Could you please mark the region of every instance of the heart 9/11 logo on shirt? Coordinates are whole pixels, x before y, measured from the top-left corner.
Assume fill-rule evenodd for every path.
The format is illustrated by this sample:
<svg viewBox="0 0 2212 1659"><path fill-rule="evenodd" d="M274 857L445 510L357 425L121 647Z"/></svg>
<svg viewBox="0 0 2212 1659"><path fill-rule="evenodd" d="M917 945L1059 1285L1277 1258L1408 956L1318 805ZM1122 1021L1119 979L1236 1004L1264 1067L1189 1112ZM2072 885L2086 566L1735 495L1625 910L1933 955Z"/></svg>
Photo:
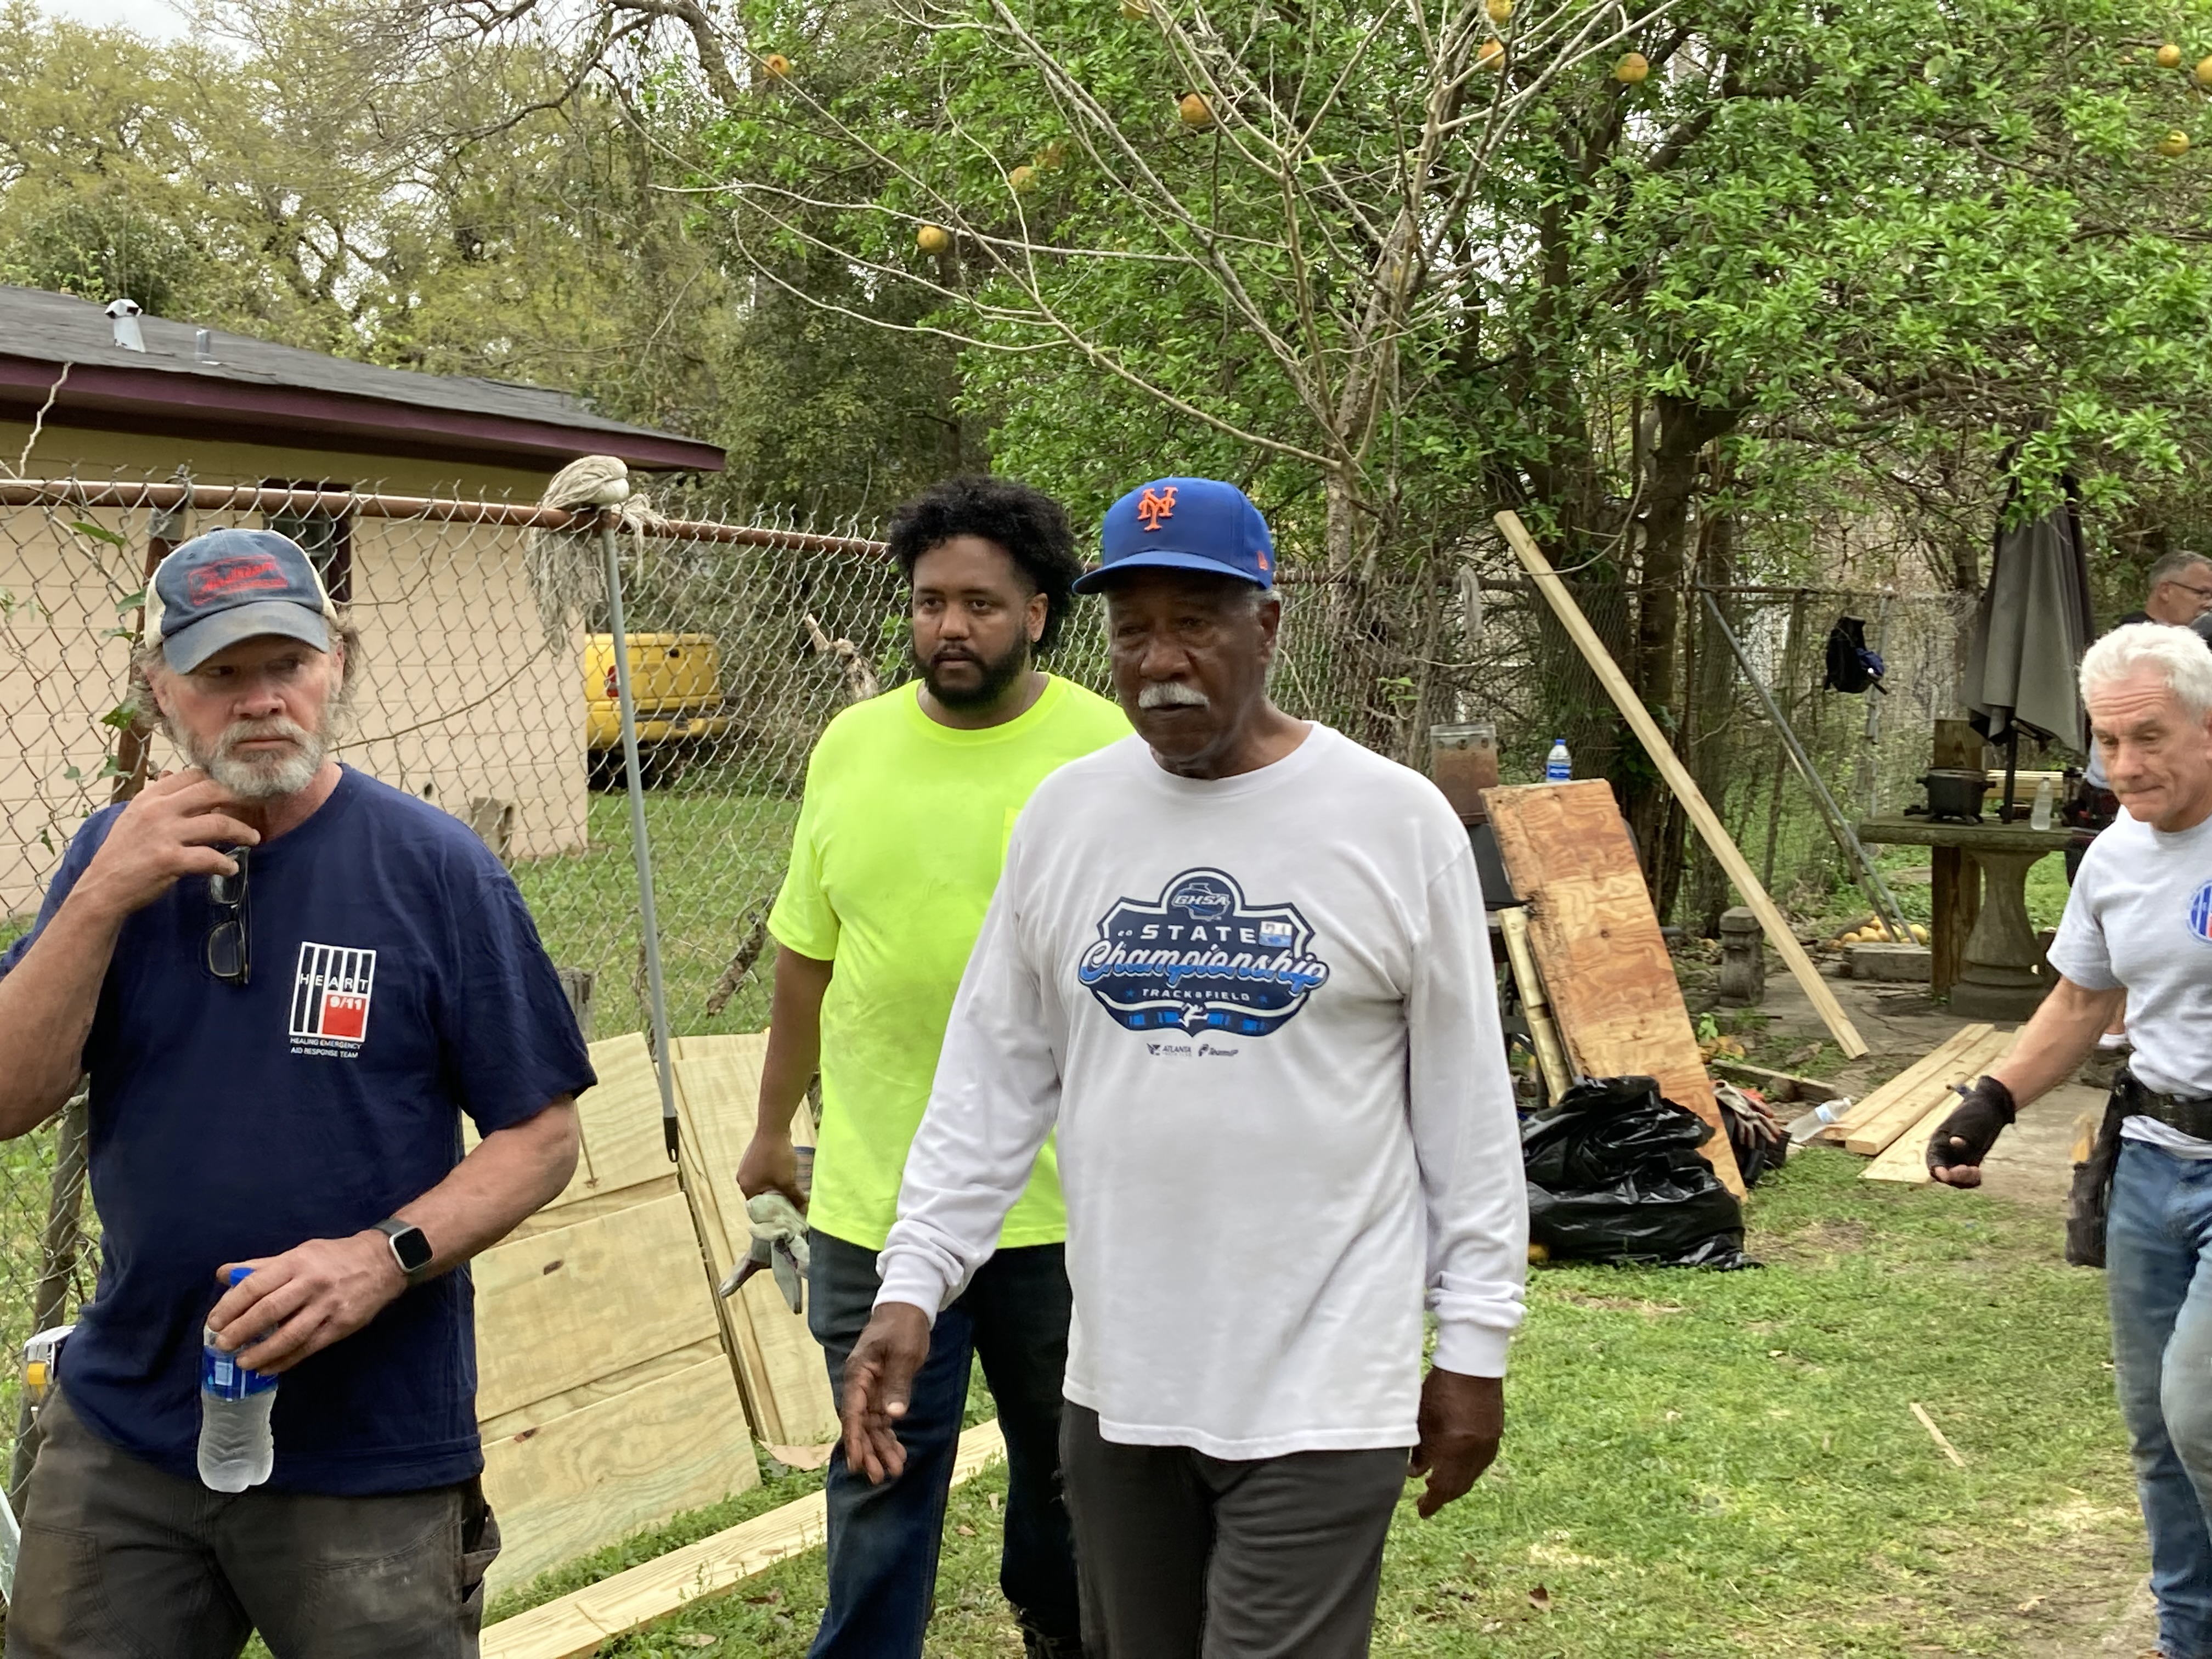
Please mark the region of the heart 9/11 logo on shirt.
<svg viewBox="0 0 2212 1659"><path fill-rule="evenodd" d="M2200 943L2212 944L2212 881L2206 881L2195 890L2191 902L2188 915L2188 923L2191 933Z"/></svg>
<svg viewBox="0 0 2212 1659"><path fill-rule="evenodd" d="M1121 899L1098 923L1098 938L1085 948L1078 963L1078 977L1113 1018L1130 1030L1212 1029L1241 1036L1266 1036L1295 1016L1329 976L1329 965L1310 953L1312 930L1295 905L1251 905L1236 879L1218 869L1186 870L1168 882L1156 900Z"/></svg>
<svg viewBox="0 0 2212 1659"><path fill-rule="evenodd" d="M358 1052L365 1040L374 987L377 951L303 941L299 956L290 1009L289 1034L293 1053L349 1055Z"/></svg>

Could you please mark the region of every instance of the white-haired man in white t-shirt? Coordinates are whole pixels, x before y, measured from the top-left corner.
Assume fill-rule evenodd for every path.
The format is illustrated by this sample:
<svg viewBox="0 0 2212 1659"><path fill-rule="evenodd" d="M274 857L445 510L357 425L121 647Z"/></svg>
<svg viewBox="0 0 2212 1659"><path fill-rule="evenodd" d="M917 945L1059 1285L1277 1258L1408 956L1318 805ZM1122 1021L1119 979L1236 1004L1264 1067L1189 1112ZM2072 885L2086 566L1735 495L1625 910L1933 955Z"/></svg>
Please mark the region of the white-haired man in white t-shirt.
<svg viewBox="0 0 2212 1659"><path fill-rule="evenodd" d="M2117 1383L2147 1522L2165 1659L2212 1659L2212 653L2190 628L2148 623L2119 627L2086 653L2079 678L2104 769L2124 810L2087 849L2049 956L2060 977L2007 1058L1978 1084L1931 1139L1927 1159L1936 1179L1961 1188L1978 1184L1982 1159L2017 1109L2068 1078L2124 1003L2134 1052L2115 1089L2112 1110L2122 1117L2104 1236Z"/></svg>

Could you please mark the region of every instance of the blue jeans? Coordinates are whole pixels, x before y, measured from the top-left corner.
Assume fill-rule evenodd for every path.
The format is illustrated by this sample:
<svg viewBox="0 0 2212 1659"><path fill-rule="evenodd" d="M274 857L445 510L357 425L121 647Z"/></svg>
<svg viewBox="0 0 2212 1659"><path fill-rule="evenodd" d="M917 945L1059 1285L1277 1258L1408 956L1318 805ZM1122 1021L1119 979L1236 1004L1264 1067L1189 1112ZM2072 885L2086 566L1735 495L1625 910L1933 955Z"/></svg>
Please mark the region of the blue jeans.
<svg viewBox="0 0 2212 1659"><path fill-rule="evenodd" d="M932 1605L952 1463L969 1390L972 1359L980 1358L1006 1440L1009 1473L1000 1584L1024 1631L1079 1650L1079 1607L1072 1535L1060 1477L1059 1433L1072 1299L1060 1245L1000 1249L935 1322L928 1358L914 1382L908 1413L897 1430L908 1459L900 1476L878 1487L848 1469L841 1443L828 1466L828 1602L810 1659L921 1659ZM867 1321L879 1285L873 1250L815 1231L810 1234L809 1325L825 1352L833 1391L841 1389L843 1366Z"/></svg>
<svg viewBox="0 0 2212 1659"><path fill-rule="evenodd" d="M2143 1142L2124 1141L2112 1188L2107 1239L2107 1271L2117 1384L2148 1534L2161 1643L2166 1659L2212 1659L2212 1160L2180 1159Z"/></svg>

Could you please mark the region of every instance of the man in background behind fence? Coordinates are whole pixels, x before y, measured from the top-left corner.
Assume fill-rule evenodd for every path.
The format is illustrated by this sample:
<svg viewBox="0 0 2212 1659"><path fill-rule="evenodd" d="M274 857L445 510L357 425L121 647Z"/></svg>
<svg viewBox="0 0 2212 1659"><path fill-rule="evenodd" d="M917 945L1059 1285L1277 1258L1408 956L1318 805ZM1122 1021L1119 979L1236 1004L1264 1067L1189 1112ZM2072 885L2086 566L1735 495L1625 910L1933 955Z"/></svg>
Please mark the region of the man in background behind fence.
<svg viewBox="0 0 2212 1659"><path fill-rule="evenodd" d="M779 946L757 1131L738 1175L748 1197L777 1190L804 1208L790 1123L819 1066L823 1116L811 1193L809 1317L836 1387L878 1290L876 1259L893 1221L908 1145L925 1108L954 993L994 890L1014 818L1040 781L1063 763L1127 735L1127 723L1114 704L1033 665L1065 625L1079 566L1064 512L1048 497L1009 481L965 477L944 483L898 510L889 545L911 586L912 652L922 679L848 708L833 721L812 752L787 881L769 923ZM1006 1220L1000 1253L941 1316L904 1425L910 1460L899 1481L872 1486L834 1453L829 1473L828 1605L811 1653L824 1659L920 1659L933 1592L942 1518L974 1357L981 1359L1006 1442L1010 1475L1000 1581L1033 1656L1079 1653L1077 1591L1056 1451L1071 1301L1061 1252L1066 1225L1050 1148L1045 1149Z"/></svg>
<svg viewBox="0 0 2212 1659"><path fill-rule="evenodd" d="M89 1179L103 1231L100 1284L62 1354L58 1389L44 1405L5 1648L9 1659L230 1659L257 1628L278 1659L471 1659L497 1531L481 1493L468 1261L562 1189L578 1157L574 1097L594 1080L578 1027L511 878L466 825L337 763L329 747L360 653L301 549L273 532L224 529L178 547L151 580L141 686L192 766L94 816L72 840L31 933L0 957L0 1137L21 1136L47 1119L89 1073ZM254 1446L225 1474L200 1455L204 1326L211 1384L275 1376L273 1473ZM461 1112L483 1138L461 1158Z"/></svg>

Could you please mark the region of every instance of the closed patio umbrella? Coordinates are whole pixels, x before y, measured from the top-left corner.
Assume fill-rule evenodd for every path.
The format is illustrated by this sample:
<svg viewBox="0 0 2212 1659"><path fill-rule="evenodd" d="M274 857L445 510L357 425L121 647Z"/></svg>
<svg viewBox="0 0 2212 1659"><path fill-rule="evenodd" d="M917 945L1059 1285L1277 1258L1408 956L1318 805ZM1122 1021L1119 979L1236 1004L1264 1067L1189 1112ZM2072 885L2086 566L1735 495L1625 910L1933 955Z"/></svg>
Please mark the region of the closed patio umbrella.
<svg viewBox="0 0 2212 1659"><path fill-rule="evenodd" d="M2004 798L2008 811L2021 732L2086 753L2088 736L2075 682L2079 665L2094 634L2086 557L2073 502L2072 479L2066 479L2067 501L2039 519L2007 529L2000 518L1990 578L1972 622L1963 693L1972 725L1990 741L2006 745L2008 762Z"/></svg>

